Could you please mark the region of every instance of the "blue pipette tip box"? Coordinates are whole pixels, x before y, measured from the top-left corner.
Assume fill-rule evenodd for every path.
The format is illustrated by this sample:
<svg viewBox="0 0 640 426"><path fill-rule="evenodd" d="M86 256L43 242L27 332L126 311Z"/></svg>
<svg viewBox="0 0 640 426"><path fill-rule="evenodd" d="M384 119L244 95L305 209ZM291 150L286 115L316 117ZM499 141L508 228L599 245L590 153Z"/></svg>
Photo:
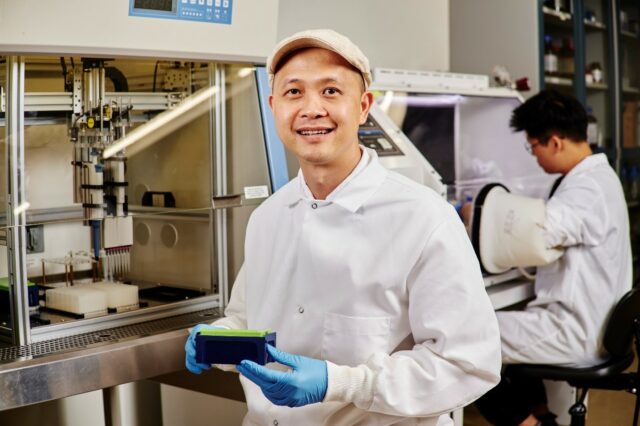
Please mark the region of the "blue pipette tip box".
<svg viewBox="0 0 640 426"><path fill-rule="evenodd" d="M196 335L196 360L198 363L215 364L238 364L243 360L250 360L262 365L274 361L267 352L267 344L274 346L276 345L276 334L269 329L263 330L244 330L222 329L214 329L210 330L203 330Z"/></svg>

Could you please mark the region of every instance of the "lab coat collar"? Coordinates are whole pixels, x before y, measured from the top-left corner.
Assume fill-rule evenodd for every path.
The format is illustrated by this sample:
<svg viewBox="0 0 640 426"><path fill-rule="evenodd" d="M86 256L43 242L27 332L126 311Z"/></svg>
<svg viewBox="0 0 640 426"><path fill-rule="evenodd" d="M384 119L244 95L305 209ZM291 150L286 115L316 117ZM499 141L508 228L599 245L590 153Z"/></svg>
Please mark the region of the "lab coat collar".
<svg viewBox="0 0 640 426"><path fill-rule="evenodd" d="M302 200L317 201L320 206L333 203L338 205L353 213L357 211L362 205L380 186L386 176L388 171L380 165L377 154L374 150L360 146L362 153L361 159L350 175L346 178L327 196L326 200L316 200L306 184L302 170L298 171L298 183L297 187L293 192L288 204L293 205Z"/></svg>
<svg viewBox="0 0 640 426"><path fill-rule="evenodd" d="M603 164L608 164L608 159L604 153L597 153L586 157L569 171L566 176L569 176L587 171L595 167L597 167Z"/></svg>

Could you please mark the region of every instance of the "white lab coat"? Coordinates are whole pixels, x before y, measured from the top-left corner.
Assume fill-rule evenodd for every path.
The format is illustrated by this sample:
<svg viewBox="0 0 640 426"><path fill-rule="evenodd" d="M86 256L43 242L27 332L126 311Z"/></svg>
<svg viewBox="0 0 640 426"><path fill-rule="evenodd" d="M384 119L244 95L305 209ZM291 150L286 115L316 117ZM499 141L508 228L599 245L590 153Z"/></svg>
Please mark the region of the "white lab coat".
<svg viewBox="0 0 640 426"><path fill-rule="evenodd" d="M215 323L232 328L271 329L277 332L277 346L285 351L328 361L328 389L324 402L297 408L282 407L271 404L254 384L241 377L249 409L244 425L452 425L447 413L478 398L498 382L500 367L499 335L494 312L484 288L479 266L462 224L452 207L431 190L385 169L379 164L375 151L365 149L360 163L351 175L323 201L314 200L301 174L263 203L252 215L247 230L244 265L236 280L225 317Z"/></svg>
<svg viewBox="0 0 640 426"><path fill-rule="evenodd" d="M603 326L611 309L624 293L632 287L632 268L628 214L623 192L618 178L603 153L586 157L568 173L547 203L547 218L545 222L545 239L548 247L566 247L564 256L549 265L538 268L535 284L536 299L531 302L524 311L497 312L502 339L503 363L540 363L573 366L587 366L596 364L606 356L602 347Z"/></svg>

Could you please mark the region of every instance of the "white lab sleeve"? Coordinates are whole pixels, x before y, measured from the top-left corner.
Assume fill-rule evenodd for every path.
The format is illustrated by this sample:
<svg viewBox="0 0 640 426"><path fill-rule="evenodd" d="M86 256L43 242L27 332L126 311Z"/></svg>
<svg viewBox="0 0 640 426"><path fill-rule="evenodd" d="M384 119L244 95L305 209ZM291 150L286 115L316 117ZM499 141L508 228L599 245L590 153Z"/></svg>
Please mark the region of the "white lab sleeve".
<svg viewBox="0 0 640 426"><path fill-rule="evenodd" d="M544 225L545 233L545 240L547 247L566 247L578 245L596 246L602 243L607 236L606 231L610 229L609 208L603 194L599 191L600 187L597 183L587 181L593 178L582 176L583 181L570 187L570 191L562 191L562 185L556 194L547 203L547 217Z"/></svg>
<svg viewBox="0 0 640 426"><path fill-rule="evenodd" d="M245 281L244 264L239 271L233 286L230 299L225 311L225 316L222 318L214 322L213 325L226 327L230 329L247 329L245 294Z"/></svg>
<svg viewBox="0 0 640 426"><path fill-rule="evenodd" d="M446 218L426 239L426 243L406 282L409 293L409 320L415 345L412 350L401 350L389 355L381 352L372 354L366 363L355 367L341 366L328 362L328 388L325 401L351 402L362 410L404 417L430 417L446 413L470 403L481 396L498 383L500 377L501 359L499 331L494 311L484 287L479 265L462 224L456 217Z"/></svg>

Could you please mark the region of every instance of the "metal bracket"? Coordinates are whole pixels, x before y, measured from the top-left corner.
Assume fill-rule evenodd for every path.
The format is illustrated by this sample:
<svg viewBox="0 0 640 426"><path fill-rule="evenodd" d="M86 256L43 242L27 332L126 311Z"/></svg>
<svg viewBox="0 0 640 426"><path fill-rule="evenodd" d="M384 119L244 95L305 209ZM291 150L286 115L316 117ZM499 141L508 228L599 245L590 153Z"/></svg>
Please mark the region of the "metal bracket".
<svg viewBox="0 0 640 426"><path fill-rule="evenodd" d="M233 195L216 196L212 198L212 209L222 209L240 207L243 205L242 200L242 194L231 194Z"/></svg>
<svg viewBox="0 0 640 426"><path fill-rule="evenodd" d="M83 79L83 71L81 65L75 65L73 71L73 92L72 109L74 114L79 115L82 113L82 101Z"/></svg>

